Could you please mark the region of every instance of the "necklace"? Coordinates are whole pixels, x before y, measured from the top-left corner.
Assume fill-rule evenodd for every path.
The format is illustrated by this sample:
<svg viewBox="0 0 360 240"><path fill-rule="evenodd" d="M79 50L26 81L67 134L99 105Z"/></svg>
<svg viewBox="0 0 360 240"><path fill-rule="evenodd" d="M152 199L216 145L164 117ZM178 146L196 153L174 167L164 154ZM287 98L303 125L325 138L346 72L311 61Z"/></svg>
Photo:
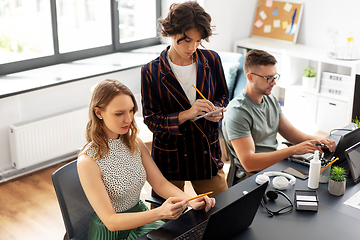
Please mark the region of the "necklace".
<svg viewBox="0 0 360 240"><path fill-rule="evenodd" d="M170 64L172 70L176 78L181 84L182 85L187 85L191 82L193 81L194 75L196 79L196 65L192 64L194 63L193 54L191 60L191 64L187 66L179 66L173 63L170 59L169 54L167 54L167 57ZM179 71L181 73L180 76L178 75ZM187 74L183 74L186 70ZM186 68L188 69L183 69Z"/></svg>

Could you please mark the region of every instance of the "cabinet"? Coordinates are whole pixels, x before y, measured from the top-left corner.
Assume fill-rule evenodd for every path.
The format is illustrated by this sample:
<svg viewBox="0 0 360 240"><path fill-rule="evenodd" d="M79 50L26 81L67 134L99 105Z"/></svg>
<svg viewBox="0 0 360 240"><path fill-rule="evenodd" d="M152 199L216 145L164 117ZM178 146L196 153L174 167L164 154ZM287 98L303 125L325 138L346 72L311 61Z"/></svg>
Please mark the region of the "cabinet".
<svg viewBox="0 0 360 240"><path fill-rule="evenodd" d="M360 73L360 60L353 61L339 60L328 57L327 50L322 48L290 43L263 38L253 37L235 41L233 51L245 54L247 50L254 49L262 49L274 55L278 62L277 66L277 70L281 75L280 81L276 84L285 90L284 105L284 113L289 120L299 129L306 132L312 132L316 130L327 133L333 129L343 127L351 122L352 110L354 95L355 78L357 73ZM302 87L302 75L303 69L309 66L314 67L317 73L315 88L309 89Z"/></svg>

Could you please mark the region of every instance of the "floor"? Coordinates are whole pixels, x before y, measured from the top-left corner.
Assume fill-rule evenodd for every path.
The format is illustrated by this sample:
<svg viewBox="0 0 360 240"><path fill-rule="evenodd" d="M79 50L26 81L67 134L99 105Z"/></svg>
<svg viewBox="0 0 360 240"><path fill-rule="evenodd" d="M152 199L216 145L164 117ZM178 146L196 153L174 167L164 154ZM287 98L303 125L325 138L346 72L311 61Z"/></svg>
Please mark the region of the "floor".
<svg viewBox="0 0 360 240"><path fill-rule="evenodd" d="M62 163L10 181L0 184L0 240L22 240L26 239L47 240L59 240L63 239L65 231L61 213L52 183L51 176L54 171L66 163ZM146 183L141 193L141 198L145 203L145 198L149 197L151 193L151 189L150 184ZM186 183L185 190L191 197L196 195L189 183ZM230 165L225 163L225 170ZM145 204L150 208L150 203Z"/></svg>

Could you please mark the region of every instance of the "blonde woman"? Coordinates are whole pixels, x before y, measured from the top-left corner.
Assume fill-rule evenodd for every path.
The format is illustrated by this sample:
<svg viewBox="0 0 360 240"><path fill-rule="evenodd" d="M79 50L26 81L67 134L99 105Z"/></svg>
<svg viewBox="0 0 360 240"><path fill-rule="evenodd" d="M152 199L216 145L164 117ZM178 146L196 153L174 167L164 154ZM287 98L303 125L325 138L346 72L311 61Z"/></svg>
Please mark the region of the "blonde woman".
<svg viewBox="0 0 360 240"><path fill-rule="evenodd" d="M89 108L90 119L87 125L86 134L87 143L78 157L78 172L82 186L87 197L95 212L91 221L88 239L102 240L107 239L135 239L162 224L161 219L177 219L187 206L197 209L205 208L207 212L215 203L215 199L205 196L189 202L189 196L166 180L153 161L145 145L137 136L137 128L133 117L138 108L133 94L125 85L115 80L104 80L99 83L94 90ZM159 195L167 199L162 206L152 210L148 210L144 203L139 199L141 190L146 180Z"/></svg>

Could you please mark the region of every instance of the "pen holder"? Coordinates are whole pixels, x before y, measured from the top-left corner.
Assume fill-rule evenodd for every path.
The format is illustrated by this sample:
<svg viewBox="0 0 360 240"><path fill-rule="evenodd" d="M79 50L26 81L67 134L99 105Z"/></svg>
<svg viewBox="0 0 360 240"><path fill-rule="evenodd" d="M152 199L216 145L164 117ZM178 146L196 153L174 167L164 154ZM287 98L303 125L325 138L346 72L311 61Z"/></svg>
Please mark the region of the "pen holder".
<svg viewBox="0 0 360 240"><path fill-rule="evenodd" d="M330 174L331 166L329 166L324 169L326 170L324 170L320 173L319 180L320 183L327 183L329 182L329 178Z"/></svg>

